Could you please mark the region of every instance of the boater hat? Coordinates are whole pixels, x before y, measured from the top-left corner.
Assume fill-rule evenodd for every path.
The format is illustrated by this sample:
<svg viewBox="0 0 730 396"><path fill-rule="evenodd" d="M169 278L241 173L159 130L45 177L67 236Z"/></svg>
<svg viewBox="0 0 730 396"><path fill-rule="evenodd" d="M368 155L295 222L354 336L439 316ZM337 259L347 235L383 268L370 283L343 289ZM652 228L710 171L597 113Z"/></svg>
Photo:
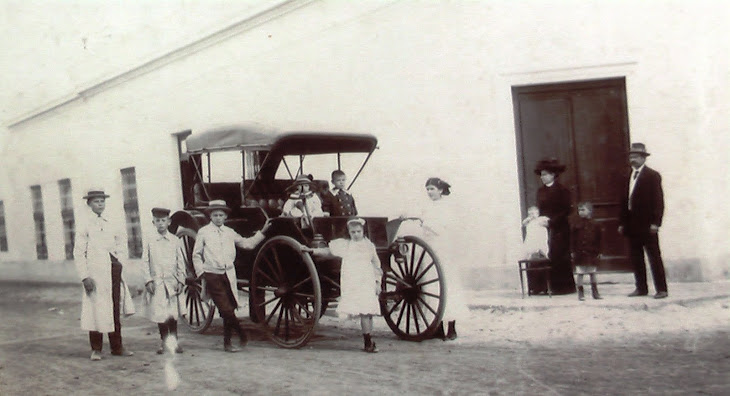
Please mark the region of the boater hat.
<svg viewBox="0 0 730 396"><path fill-rule="evenodd" d="M213 200L209 202L208 207L203 210L207 214L205 215L210 215L213 211L217 210L221 210L225 212L226 214L230 214L231 210L232 209L228 208L226 202L223 200Z"/></svg>
<svg viewBox="0 0 730 396"><path fill-rule="evenodd" d="M102 197L103 198L107 198L110 196L106 194L105 194L104 190L100 188L93 188L89 190L88 190L87 194L82 198L88 200L90 199Z"/></svg>
<svg viewBox="0 0 730 396"><path fill-rule="evenodd" d="M557 158L553 157L552 158L548 158L540 160L535 167L534 172L539 176L543 170L546 170L557 175L565 171L565 165L561 164Z"/></svg>
<svg viewBox="0 0 730 396"><path fill-rule="evenodd" d="M642 143L632 143L629 151L629 155L633 153L642 155L645 157L650 155L651 154L646 151L646 146Z"/></svg>

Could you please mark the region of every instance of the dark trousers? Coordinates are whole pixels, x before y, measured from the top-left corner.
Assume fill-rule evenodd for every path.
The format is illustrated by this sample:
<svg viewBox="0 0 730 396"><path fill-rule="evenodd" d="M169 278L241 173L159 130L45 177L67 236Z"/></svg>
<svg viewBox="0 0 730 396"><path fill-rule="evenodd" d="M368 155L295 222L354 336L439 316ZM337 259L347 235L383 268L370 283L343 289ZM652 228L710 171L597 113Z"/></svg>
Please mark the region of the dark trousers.
<svg viewBox="0 0 730 396"><path fill-rule="evenodd" d="M177 338L177 319L171 318L166 321L162 323L158 323L158 328L161 338L163 341L167 338L168 334L171 334Z"/></svg>
<svg viewBox="0 0 730 396"><path fill-rule="evenodd" d="M208 294L211 298L219 311L224 323L224 345L231 345L232 330L235 330L238 334L242 341L247 337L240 325L239 321L235 315L236 302L235 298L232 294L228 277L224 274L203 273L204 278L206 282L206 289Z"/></svg>
<svg viewBox="0 0 730 396"><path fill-rule="evenodd" d="M112 353L118 353L122 351L122 341L120 315L120 292L121 284L122 264L111 264L112 286L112 297L114 324L114 332L108 333L108 337ZM95 331L89 331L89 338L92 350L102 351L103 341L103 333Z"/></svg>
<svg viewBox="0 0 730 396"><path fill-rule="evenodd" d="M656 292L668 292L664 267L659 246L658 234L654 233L650 233L645 235L629 236L631 261L634 268L634 273L636 285L636 289L642 293L648 293L646 266L644 256L644 250L646 250L650 265L654 282Z"/></svg>

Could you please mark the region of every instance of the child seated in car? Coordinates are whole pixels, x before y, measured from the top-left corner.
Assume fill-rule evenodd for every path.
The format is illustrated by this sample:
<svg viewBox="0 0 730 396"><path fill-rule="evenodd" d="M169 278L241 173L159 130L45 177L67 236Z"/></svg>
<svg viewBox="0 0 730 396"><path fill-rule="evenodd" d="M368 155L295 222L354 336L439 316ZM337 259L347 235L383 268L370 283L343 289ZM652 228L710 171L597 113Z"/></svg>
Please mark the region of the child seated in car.
<svg viewBox="0 0 730 396"><path fill-rule="evenodd" d="M309 218L314 217L319 217L324 216L322 209L322 204L318 195L311 190L312 179L306 175L300 175L287 190L290 194L288 199L284 204L281 216L290 217L301 218L303 228L311 228L311 224L309 224Z"/></svg>

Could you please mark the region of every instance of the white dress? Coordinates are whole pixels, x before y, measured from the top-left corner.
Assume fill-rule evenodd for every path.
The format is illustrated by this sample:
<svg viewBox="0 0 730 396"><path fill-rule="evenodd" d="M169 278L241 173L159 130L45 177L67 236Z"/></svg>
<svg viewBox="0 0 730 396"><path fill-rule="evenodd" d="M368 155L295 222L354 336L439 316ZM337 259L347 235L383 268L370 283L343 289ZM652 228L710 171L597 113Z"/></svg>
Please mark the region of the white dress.
<svg viewBox="0 0 730 396"><path fill-rule="evenodd" d="M523 256L525 259L529 259L535 254L541 254L548 258L549 253L548 240L548 231L546 227L541 224L541 221L547 222L548 217L541 216L533 219L525 225L525 237L523 243Z"/></svg>
<svg viewBox="0 0 730 396"><path fill-rule="evenodd" d="M435 252L440 260L441 267L446 287L446 308L444 314L444 321L463 320L469 318L469 311L466 301L462 279L462 248L465 236L460 231L458 218L455 217L456 209L448 196L444 196L438 200L429 200L422 210L420 217L424 223L419 227L415 227L413 223L409 224L402 224L399 230L398 235L411 235L422 237Z"/></svg>
<svg viewBox="0 0 730 396"><path fill-rule="evenodd" d="M357 242L349 239L338 239L331 241L329 247L332 254L342 258L340 282L341 295L337 310L340 317L351 317L363 314L368 315L380 315L380 309L377 282L382 278L382 272L374 244L369 239L365 238Z"/></svg>

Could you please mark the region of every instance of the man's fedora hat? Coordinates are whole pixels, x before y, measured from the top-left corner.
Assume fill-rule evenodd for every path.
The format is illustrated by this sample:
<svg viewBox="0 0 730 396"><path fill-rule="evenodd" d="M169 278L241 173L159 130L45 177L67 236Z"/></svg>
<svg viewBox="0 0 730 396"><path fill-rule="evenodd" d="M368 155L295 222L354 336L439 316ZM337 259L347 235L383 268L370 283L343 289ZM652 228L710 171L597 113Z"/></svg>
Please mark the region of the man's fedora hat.
<svg viewBox="0 0 730 396"><path fill-rule="evenodd" d="M546 158L539 161L536 166L534 170L535 174L540 175L543 170L546 170L557 175L565 171L565 165L561 164L557 158L551 157L553 158Z"/></svg>
<svg viewBox="0 0 730 396"><path fill-rule="evenodd" d="M646 147L645 144L636 142L638 143L632 143L629 152L629 154L636 153L634 154L639 154L644 156L648 156L651 154L646 151Z"/></svg>
<svg viewBox="0 0 730 396"><path fill-rule="evenodd" d="M103 189L99 188L93 188L88 190L86 195L82 198L87 200L100 197L102 198L106 198L111 197L105 193Z"/></svg>
<svg viewBox="0 0 730 396"><path fill-rule="evenodd" d="M170 209L160 207L156 207L151 210L153 217L156 217L160 218L169 216L170 212Z"/></svg>
<svg viewBox="0 0 730 396"><path fill-rule="evenodd" d="M228 214L231 212L231 209L229 208L224 200L213 200L209 202L208 207L205 208L204 211L207 215L210 215L213 211L217 210L221 210Z"/></svg>

